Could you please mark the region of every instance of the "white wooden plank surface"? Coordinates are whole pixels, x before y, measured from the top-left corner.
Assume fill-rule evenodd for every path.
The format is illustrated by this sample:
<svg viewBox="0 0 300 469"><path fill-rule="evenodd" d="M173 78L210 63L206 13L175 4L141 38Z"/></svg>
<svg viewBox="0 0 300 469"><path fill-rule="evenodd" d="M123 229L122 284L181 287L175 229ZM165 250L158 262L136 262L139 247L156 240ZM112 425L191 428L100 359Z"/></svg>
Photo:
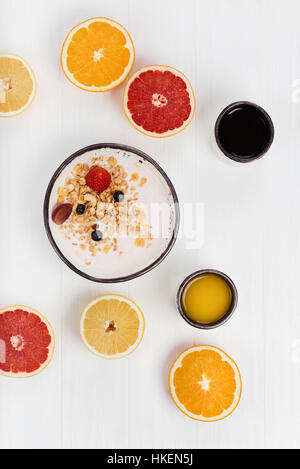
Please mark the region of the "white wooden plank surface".
<svg viewBox="0 0 300 469"><path fill-rule="evenodd" d="M32 64L38 79L38 94L32 107L20 117L0 120L0 209L2 216L0 236L1 279L0 286L1 307L17 303L32 305L46 314L55 328L57 344L54 360L45 372L29 380L0 379L0 448L159 448L299 447L300 379L299 341L300 337L299 292L299 184L300 104L292 101L293 81L300 77L300 3L296 0L127 0L25 0L0 0L0 36L1 52L19 53ZM180 239L166 261L148 275L126 284L109 286L93 284L75 275L55 255L45 236L42 218L43 197L50 176L65 157L83 146L102 141L114 141L136 146L157 159L173 181L181 202L202 202L205 210L203 248L196 250L186 250L186 240ZM108 16L118 21L130 30L136 49L135 70L146 64L164 63L180 69L190 78L196 94L197 110L193 123L182 134L162 141L144 136L131 127L123 114L121 101L123 85L109 93L98 95L86 93L73 86L65 79L59 63L60 48L69 28L92 16ZM221 347L235 359L241 368L244 390L239 408L229 419L213 424L202 424L188 419L176 409L169 396L167 384L168 369L178 353L189 345L207 343ZM81 343L78 332L78 320L82 307L95 296L107 292L126 294L135 300L145 312L147 327L142 345L130 358L112 363L90 356ZM227 164L218 157L213 142L213 125L218 114L225 105L240 99L253 100L267 109L275 122L276 137L269 155L252 165ZM174 305L176 290L184 276L201 267L219 268L229 274L237 284L240 300L235 316L222 328L208 332L195 331L181 319Z"/></svg>

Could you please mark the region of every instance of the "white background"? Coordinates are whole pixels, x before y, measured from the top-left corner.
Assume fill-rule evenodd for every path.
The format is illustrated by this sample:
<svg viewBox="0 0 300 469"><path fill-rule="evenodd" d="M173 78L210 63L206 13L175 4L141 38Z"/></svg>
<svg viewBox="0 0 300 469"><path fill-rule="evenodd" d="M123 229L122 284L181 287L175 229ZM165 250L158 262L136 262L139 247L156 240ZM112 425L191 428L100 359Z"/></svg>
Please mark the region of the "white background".
<svg viewBox="0 0 300 469"><path fill-rule="evenodd" d="M300 77L300 6L298 0L20 0L0 0L0 51L21 54L32 64L38 79L38 93L32 107L19 117L0 120L0 211L1 307L16 303L27 304L45 313L54 326L57 342L54 359L45 372L29 380L0 379L0 446L4 448L163 448L300 447L300 353L299 271L300 105L292 101L293 81ZM128 283L112 285L91 283L72 272L56 256L45 235L42 216L43 197L49 180L58 165L73 152L89 144L112 141L132 145L154 157L167 172L174 184L181 202L202 202L205 208L204 243L200 250L185 250L185 239L179 239L168 258L151 273ZM128 122L122 111L123 84L111 92L99 95L79 90L64 78L59 59L62 43L71 27L93 16L106 16L121 22L132 35L136 50L135 70L147 64L167 64L180 69L189 77L195 91L198 110L191 125L181 134L164 140L152 139L139 133ZM223 348L240 366L244 387L241 403L233 416L221 422L206 424L187 419L174 405L169 395L167 380L170 366L179 353L190 345L211 344ZM88 352L81 342L78 331L79 314L87 302L104 292L125 294L137 302L146 314L146 332L140 348L127 359L113 362L99 359ZM276 138L269 154L256 163L241 165L222 161L213 145L213 126L219 112L234 100L251 100L263 106L274 120ZM202 332L187 325L176 311L175 296L178 285L188 273L206 267L221 269L233 278L239 291L239 305L231 321L215 331Z"/></svg>

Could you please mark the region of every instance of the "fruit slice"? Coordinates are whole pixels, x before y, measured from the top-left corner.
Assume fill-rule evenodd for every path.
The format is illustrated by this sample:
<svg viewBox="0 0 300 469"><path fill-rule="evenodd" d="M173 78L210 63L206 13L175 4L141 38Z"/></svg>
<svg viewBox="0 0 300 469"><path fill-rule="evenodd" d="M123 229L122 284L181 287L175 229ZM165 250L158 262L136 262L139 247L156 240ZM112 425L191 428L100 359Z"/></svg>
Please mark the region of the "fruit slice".
<svg viewBox="0 0 300 469"><path fill-rule="evenodd" d="M7 308L0 310L0 375L11 377L30 377L42 371L50 362L54 353L55 341L53 329L45 317L31 308L24 306L12 306Z"/></svg>
<svg viewBox="0 0 300 469"><path fill-rule="evenodd" d="M136 304L128 298L118 295L104 295L96 299L88 304L82 313L80 320L80 332L82 340L89 350L98 356L109 359L123 358L135 350L141 341L144 330L144 317L142 312Z"/></svg>
<svg viewBox="0 0 300 469"><path fill-rule="evenodd" d="M147 66L134 73L128 81L124 91L123 104L124 110L127 117L131 124L144 134L154 137L164 137L173 135L184 129L191 121L193 117L195 108L195 97L191 86L187 78L179 71L173 68L166 66Z"/></svg>
<svg viewBox="0 0 300 469"><path fill-rule="evenodd" d="M135 56L134 47L130 36L124 27L112 20L105 18L99 17L90 19L73 28L68 35L65 41L62 49L61 60L62 67L65 74L70 81L78 87L88 91L100 92L109 90L115 87L124 81L131 69L134 61Z"/></svg>
<svg viewBox="0 0 300 469"><path fill-rule="evenodd" d="M241 379L238 367L230 357L221 350L215 347L209 346L196 346L188 349L181 354L176 360L171 368L169 376L169 386L172 398L179 409L188 416L199 421L215 421L223 419L233 412L239 403L241 394L242 386Z"/></svg>
<svg viewBox="0 0 300 469"><path fill-rule="evenodd" d="M21 113L29 107L33 100L36 92L36 80L33 72L29 64L22 58L16 55L10 54L0 54L0 117L11 117Z"/></svg>

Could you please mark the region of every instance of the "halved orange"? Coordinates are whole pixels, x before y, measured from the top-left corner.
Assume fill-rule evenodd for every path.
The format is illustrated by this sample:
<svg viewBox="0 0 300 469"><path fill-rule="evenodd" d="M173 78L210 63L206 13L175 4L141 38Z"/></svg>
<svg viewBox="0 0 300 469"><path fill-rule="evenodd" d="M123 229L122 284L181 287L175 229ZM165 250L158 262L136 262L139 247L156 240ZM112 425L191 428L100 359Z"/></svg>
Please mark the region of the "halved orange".
<svg viewBox="0 0 300 469"><path fill-rule="evenodd" d="M240 400L242 388L242 384L239 369L233 360L224 351L212 346L194 346L183 352L176 360L171 368L169 376L169 386L171 395L175 403L180 410L188 416L196 420L207 422L217 421L223 419L231 414L236 408Z"/></svg>
<svg viewBox="0 0 300 469"><path fill-rule="evenodd" d="M0 117L11 117L20 114L29 107L35 97L36 89L36 80L33 71L28 63L20 56L12 54L0 54Z"/></svg>
<svg viewBox="0 0 300 469"><path fill-rule="evenodd" d="M128 355L134 351L142 340L144 329L144 317L142 312L138 306L131 300L121 295L105 295L97 298L86 306L81 315L80 322L80 332L82 340L89 350L98 356L103 358L112 359L122 358Z"/></svg>
<svg viewBox="0 0 300 469"><path fill-rule="evenodd" d="M67 78L74 84L80 88L88 91L101 92L109 90L117 86L124 81L133 66L135 55L132 39L126 29L121 25L111 19L100 17L87 20L73 28L68 35L63 45L61 56L61 62L63 70Z"/></svg>

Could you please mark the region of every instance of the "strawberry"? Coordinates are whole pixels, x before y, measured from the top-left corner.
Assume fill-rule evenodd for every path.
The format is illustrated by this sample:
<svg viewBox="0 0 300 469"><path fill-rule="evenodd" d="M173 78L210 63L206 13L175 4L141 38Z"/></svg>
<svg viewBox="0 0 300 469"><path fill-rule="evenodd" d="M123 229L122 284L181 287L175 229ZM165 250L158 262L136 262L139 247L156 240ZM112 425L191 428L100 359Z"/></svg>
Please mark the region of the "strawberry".
<svg viewBox="0 0 300 469"><path fill-rule="evenodd" d="M101 192L108 188L111 182L111 178L110 174L107 170L102 167L98 166L93 166L89 171L86 176L86 182L89 187L93 190L98 192L99 191Z"/></svg>

